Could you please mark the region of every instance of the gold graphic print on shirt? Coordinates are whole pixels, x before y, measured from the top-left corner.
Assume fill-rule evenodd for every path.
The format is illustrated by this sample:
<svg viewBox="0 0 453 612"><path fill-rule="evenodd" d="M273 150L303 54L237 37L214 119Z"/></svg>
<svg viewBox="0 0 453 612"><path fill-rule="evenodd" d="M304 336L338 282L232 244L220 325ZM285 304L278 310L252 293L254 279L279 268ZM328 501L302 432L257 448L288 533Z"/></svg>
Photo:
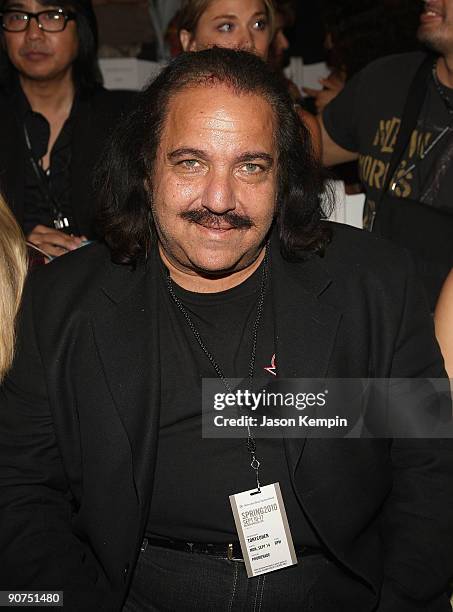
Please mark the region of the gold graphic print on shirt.
<svg viewBox="0 0 453 612"><path fill-rule="evenodd" d="M401 119L394 117L388 120L380 120L373 142L373 146L376 150L375 155L359 155L359 172L362 183L373 189L382 189L385 183L391 155L394 150L401 123ZM412 133L409 145L395 175L396 179L401 178L395 190L395 196L406 198L410 197L412 193L412 181L415 175L411 172L405 175L406 170L416 159L420 159L432 140L432 132L415 129Z"/></svg>

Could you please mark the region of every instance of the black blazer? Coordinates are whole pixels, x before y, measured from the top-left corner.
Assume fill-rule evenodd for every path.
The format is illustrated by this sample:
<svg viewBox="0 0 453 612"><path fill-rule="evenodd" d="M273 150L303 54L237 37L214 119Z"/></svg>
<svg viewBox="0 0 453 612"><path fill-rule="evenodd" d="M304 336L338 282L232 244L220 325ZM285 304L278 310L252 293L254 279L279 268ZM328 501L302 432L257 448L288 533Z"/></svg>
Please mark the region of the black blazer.
<svg viewBox="0 0 453 612"><path fill-rule="evenodd" d="M71 181L71 199L74 218L79 235L84 235L91 239L95 238L96 234L93 222L95 205L92 184L93 169L100 158L107 139L123 113L132 102L136 94L128 91L109 91L99 86L91 92L81 92L78 110L74 122L72 142ZM10 98L4 91L0 89L0 189L19 223L23 223L24 203L24 166L27 155L22 127L14 111Z"/></svg>
<svg viewBox="0 0 453 612"><path fill-rule="evenodd" d="M159 430L159 351L152 320L158 306L154 285L158 267L150 260L133 268L112 264L107 249L98 243L71 253L38 270L28 285L23 305L17 355L12 373L3 388L0 405L0 588L64 588L67 610L120 610L134 569L148 513ZM439 597L453 568L453 458L451 441L345 439L341 440L294 439L285 441L287 461L300 503L329 552L365 586L364 601L349 609L372 610L378 603L383 579L384 587L378 610L399 612L416 608L402 606L404 592L419 601ZM434 338L431 318L408 256L396 247L355 229L337 226L324 259L316 257L306 263L287 263L274 247L271 260L271 280L275 311L278 367L280 377L444 377L443 362ZM438 601L426 610L443 610Z"/></svg>

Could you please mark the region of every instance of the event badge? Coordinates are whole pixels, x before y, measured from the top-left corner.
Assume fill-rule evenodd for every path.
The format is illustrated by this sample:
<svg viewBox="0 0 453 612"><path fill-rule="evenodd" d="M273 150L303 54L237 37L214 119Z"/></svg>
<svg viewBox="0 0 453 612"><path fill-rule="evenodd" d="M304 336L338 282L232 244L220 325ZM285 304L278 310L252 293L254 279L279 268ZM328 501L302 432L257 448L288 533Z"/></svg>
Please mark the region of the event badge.
<svg viewBox="0 0 453 612"><path fill-rule="evenodd" d="M297 560L279 483L275 483L261 487L260 491L254 489L229 496L248 577L256 576L297 564Z"/></svg>

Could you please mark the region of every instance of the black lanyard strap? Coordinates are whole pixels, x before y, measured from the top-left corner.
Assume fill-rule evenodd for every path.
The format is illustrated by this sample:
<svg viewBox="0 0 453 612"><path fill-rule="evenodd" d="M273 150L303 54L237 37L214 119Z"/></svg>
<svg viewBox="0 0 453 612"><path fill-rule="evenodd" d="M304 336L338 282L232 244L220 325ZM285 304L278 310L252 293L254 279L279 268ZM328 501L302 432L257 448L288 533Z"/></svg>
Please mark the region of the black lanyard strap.
<svg viewBox="0 0 453 612"><path fill-rule="evenodd" d="M198 330L192 320L188 312L174 291L173 283L169 272L167 272L166 280L169 293L174 302L183 315L185 320L192 332L199 346L211 364L218 377L222 382L229 393L231 393L232 389L220 366L204 342ZM252 328L252 346L250 359L248 376L250 381L253 379L255 366L258 332L262 316L267 285L268 265L268 246L266 246L265 255L263 260L261 281L256 316ZM261 492L260 485L259 474L260 462L257 457L257 453L256 442L253 436L249 425L247 423L247 432L248 436L246 445L251 457L251 466L255 473L257 487L257 491Z"/></svg>
<svg viewBox="0 0 453 612"><path fill-rule="evenodd" d="M53 215L53 223L55 228L59 230L67 229L69 226L69 220L64 215L59 204L52 194L48 183L43 176L43 172L38 165L34 156L31 142L28 130L24 122L23 127L25 141L29 156L29 160L38 182L40 191Z"/></svg>

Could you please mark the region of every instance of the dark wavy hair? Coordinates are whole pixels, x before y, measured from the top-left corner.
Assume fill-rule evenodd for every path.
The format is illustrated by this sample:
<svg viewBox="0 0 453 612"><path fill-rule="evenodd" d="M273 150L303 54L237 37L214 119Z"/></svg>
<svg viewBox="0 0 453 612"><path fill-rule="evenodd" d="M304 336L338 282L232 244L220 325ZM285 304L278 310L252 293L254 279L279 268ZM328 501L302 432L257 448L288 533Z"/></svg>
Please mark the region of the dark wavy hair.
<svg viewBox="0 0 453 612"><path fill-rule="evenodd" d="M102 78L97 59L98 43L98 32L97 23L91 0L38 0L42 6L50 5L73 10L76 14L76 22L79 45L78 55L73 65L74 82L79 89L92 89L102 84ZM17 71L10 61L5 46L3 31L0 27L0 87L8 89L13 82ZM0 0L0 12L7 7L9 0Z"/></svg>
<svg viewBox="0 0 453 612"><path fill-rule="evenodd" d="M98 195L98 230L111 250L113 261L126 264L135 262L139 256L147 254L156 236L151 208L152 186L147 192L144 186L152 176L158 146L172 97L186 87L226 85L238 94L254 94L264 97L274 110L276 121L276 139L278 150L278 195L276 221L281 241L282 255L288 259L303 259L313 254L322 252L330 238L330 230L321 221L324 215L321 203L323 188L323 170L313 155L309 133L299 120L284 83L260 58L247 52L220 48L182 54L174 59L153 82L141 92L136 108L116 127L96 173L96 187Z"/></svg>
<svg viewBox="0 0 453 612"><path fill-rule="evenodd" d="M323 0L323 15L326 29L330 34L332 42L332 49L329 53L328 63L331 67L344 72L346 79L350 78L371 62L383 56L417 50L420 46L416 37L422 5L421 0L341 0Z"/></svg>

